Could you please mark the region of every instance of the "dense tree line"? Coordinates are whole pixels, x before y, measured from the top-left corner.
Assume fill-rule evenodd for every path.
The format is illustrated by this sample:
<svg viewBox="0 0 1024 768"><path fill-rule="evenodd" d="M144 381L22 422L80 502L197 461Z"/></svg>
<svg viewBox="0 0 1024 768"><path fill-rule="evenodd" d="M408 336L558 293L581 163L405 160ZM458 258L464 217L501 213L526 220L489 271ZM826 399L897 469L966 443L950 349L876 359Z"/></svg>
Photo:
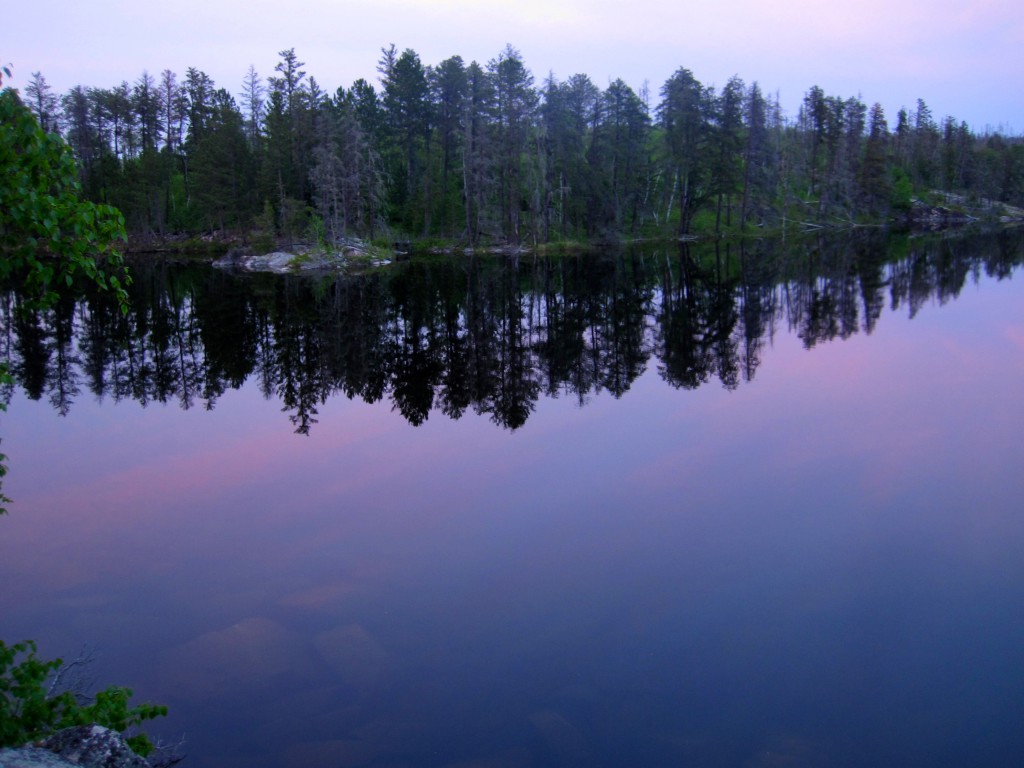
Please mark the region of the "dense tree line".
<svg viewBox="0 0 1024 768"><path fill-rule="evenodd" d="M581 73L560 81L553 73L538 83L517 50L509 46L484 65L454 56L435 65L423 64L415 50L381 49L378 86L361 79L330 94L306 70L293 49L282 51L273 75L263 78L250 67L237 94L216 85L203 71L190 67L182 78L170 70L105 89L76 87L59 99L37 72L23 95L45 129L62 131L76 153L87 195L122 209L134 234L230 230L337 241L346 237L443 238L474 246L482 242L527 243L745 229L886 219L906 212L913 196L937 190L1019 206L1024 205L1024 140L995 133L977 134L950 116L937 122L923 100L889 120L880 106L810 88L795 118L784 116L777 99L735 76L719 89L701 83L682 67L661 86L657 102L618 79L602 89Z"/></svg>
<svg viewBox="0 0 1024 768"><path fill-rule="evenodd" d="M722 242L575 258L467 259L402 263L394 270L321 280L271 275L238 276L208 268L139 264L130 291L130 311L122 315L111 296L65 293L53 306L27 311L18 292L0 290L0 350L18 384L31 399L46 398L64 414L81 395L212 408L225 392L254 380L266 397L280 400L298 432L307 432L316 421L318 407L330 397L343 396L374 402L386 399L413 425L438 412L456 420L471 410L513 430L526 422L540 397L570 397L582 404L602 392L620 398L650 365L670 386L692 390L713 381L731 389L755 377L765 348L780 330L797 334L806 347L873 331L886 304L913 315L925 304L953 299L980 270L1001 280L1024 263L1024 241L1016 229L989 236L957 239L862 236L834 242L817 237L783 248L773 240Z"/></svg>

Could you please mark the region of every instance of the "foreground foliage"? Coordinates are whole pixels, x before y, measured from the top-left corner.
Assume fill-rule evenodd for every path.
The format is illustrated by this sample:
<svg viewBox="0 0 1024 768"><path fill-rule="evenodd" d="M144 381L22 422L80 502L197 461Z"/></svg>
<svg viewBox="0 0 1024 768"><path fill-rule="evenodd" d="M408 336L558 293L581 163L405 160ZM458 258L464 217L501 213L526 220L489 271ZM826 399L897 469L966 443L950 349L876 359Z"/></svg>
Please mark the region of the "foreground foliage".
<svg viewBox="0 0 1024 768"><path fill-rule="evenodd" d="M107 205L97 204L81 198L77 164L70 148L58 134L45 132L30 110L22 104L16 92L9 89L0 92L0 210L0 276L21 276L42 304L55 301L54 284L60 282L69 286L81 278L123 297L128 276L114 244L125 238L124 221L119 211Z"/></svg>
<svg viewBox="0 0 1024 768"><path fill-rule="evenodd" d="M124 733L136 728L144 722L167 714L167 707L150 704L128 706L133 692L127 688L112 686L96 694L90 703L84 703L81 696L69 691L54 693L49 690L49 684L64 662L60 659L40 660L36 655L36 643L29 641L8 645L0 639L0 747L16 747L45 738L55 731L68 727L96 724ZM138 754L144 757L152 752L154 745L145 733L126 734L126 743Z"/></svg>
<svg viewBox="0 0 1024 768"><path fill-rule="evenodd" d="M78 168L73 151L59 134L46 132L32 111L23 104L16 91L5 89L0 92L0 264L0 276L20 279L27 289L26 309L50 307L57 299L56 288L82 282L92 284L114 295L123 312L127 311L127 287L131 281L116 244L126 238L123 215L114 207L90 202L82 197ZM10 382L6 360L0 360L0 386ZM0 515L4 514L9 499L0 492ZM0 453L0 483L6 474L5 457ZM7 405L0 401L0 411Z"/></svg>
<svg viewBox="0 0 1024 768"><path fill-rule="evenodd" d="M69 147L57 133L48 133L14 91L8 89L0 92L0 276L19 278L29 297L17 310L24 315L55 305L59 288L91 284L113 295L123 314L128 311L126 288L131 282L115 244L125 238L124 220L118 209L81 199L77 164ZM40 660L34 640L8 645L0 639L0 747L20 746L67 727L96 724L124 733L153 718L166 715L167 707L149 704L129 706L132 690L112 685L89 698L71 691L53 691L53 682L63 663L61 659ZM126 734L126 743L137 753L145 757L154 747L145 733ZM0 382L6 386L11 380L6 358L0 362ZM0 480L7 472L0 453ZM0 492L0 506L10 502Z"/></svg>

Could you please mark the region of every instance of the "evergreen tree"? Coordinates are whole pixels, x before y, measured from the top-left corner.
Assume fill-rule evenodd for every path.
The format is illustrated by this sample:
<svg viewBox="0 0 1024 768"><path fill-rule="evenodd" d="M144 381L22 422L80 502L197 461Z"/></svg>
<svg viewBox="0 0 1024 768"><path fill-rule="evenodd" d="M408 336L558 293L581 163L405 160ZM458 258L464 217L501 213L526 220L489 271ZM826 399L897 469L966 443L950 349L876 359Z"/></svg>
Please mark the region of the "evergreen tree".
<svg viewBox="0 0 1024 768"><path fill-rule="evenodd" d="M332 101L323 105L318 123L318 135L311 178L316 209L324 224L326 237L336 243L351 235L373 237L378 226L384 194L384 188L379 159L357 117L354 97L340 88Z"/></svg>
<svg viewBox="0 0 1024 768"><path fill-rule="evenodd" d="M253 194L255 177L251 154L245 131L243 116L231 94L224 89L218 89L212 94L207 122L201 139L196 141L191 153L192 160L194 220L205 230L221 230L240 226L247 223L257 208L257 197Z"/></svg>
<svg viewBox="0 0 1024 768"><path fill-rule="evenodd" d="M743 175L743 188L739 227L744 228L752 208L766 208L770 197L769 170L770 156L770 145L768 121L768 105L760 90L760 86L755 82L750 87L747 93L744 107L745 113L746 139L744 150Z"/></svg>
<svg viewBox="0 0 1024 768"><path fill-rule="evenodd" d="M497 225L488 202L493 190L494 178L492 171L494 160L493 122L495 91L491 75L473 60L466 69L467 81L466 97L464 101L462 155L463 200L465 209L465 238L470 245L477 245L482 235L496 233Z"/></svg>
<svg viewBox="0 0 1024 768"><path fill-rule="evenodd" d="M261 78L251 64L243 80L241 96L241 103L247 140L251 151L258 154L260 149L263 132L263 121L265 109L265 99L266 89Z"/></svg>
<svg viewBox="0 0 1024 768"><path fill-rule="evenodd" d="M155 81L149 73L144 71L134 86L132 93L132 108L137 118L137 123L139 127L140 147L142 152L155 151L159 145L162 137L163 125L161 119L163 107Z"/></svg>
<svg viewBox="0 0 1024 768"><path fill-rule="evenodd" d="M717 200L715 229L720 232L724 206L725 222L727 226L731 225L732 197L740 191L743 177L743 150L745 142L743 114L745 91L745 85L738 76L733 76L715 101L714 108L714 123L710 139L713 184Z"/></svg>
<svg viewBox="0 0 1024 768"><path fill-rule="evenodd" d="M382 102L386 127L383 153L391 181L390 197L391 217L405 232L414 232L424 227L425 179L425 157L430 126L430 106L427 73L415 51L407 49L395 59L393 46L382 65Z"/></svg>
<svg viewBox="0 0 1024 768"><path fill-rule="evenodd" d="M26 88L27 104L35 116L44 132L56 132L59 127L59 120L60 114L59 101L56 95L52 93L52 88L46 81L45 77L39 72L34 72Z"/></svg>
<svg viewBox="0 0 1024 768"><path fill-rule="evenodd" d="M299 61L293 48L278 52L282 60L275 66L276 76L269 78L270 94L266 119L266 152L261 166L264 196L275 206L279 231L293 237L301 234L306 227L309 198L309 174L314 137L309 105L309 94L305 80L304 62Z"/></svg>
<svg viewBox="0 0 1024 768"><path fill-rule="evenodd" d="M681 68L663 86L659 115L666 148L666 154L673 185L669 197L671 208L673 197L678 200L679 219L678 230L681 237L689 235L694 214L706 204L714 191L707 149L711 133L711 120L712 98L707 88L700 84L689 70Z"/></svg>
<svg viewBox="0 0 1024 768"><path fill-rule="evenodd" d="M465 114L464 102L468 86L466 68L460 56L452 56L430 71L430 84L440 155L440 182L437 196L439 200L438 225L443 234L452 235L461 229L461 207L459 197L460 186L456 172L458 158L464 133L463 119Z"/></svg>
<svg viewBox="0 0 1024 768"><path fill-rule="evenodd" d="M530 195L523 185L529 176L527 164L529 160L526 154L538 98L533 86L533 76L526 67L518 50L509 45L496 57L487 64L494 90L494 139L498 192L498 201L503 237L516 244L523 239L522 212L530 210Z"/></svg>
<svg viewBox="0 0 1024 768"><path fill-rule="evenodd" d="M83 191L90 199L118 205L133 232L197 231L247 225L257 211L282 234L304 238L315 208L332 239L393 228L404 236L463 237L468 244L615 236L647 226L690 234L697 214L714 206L715 231L737 223L826 225L910 210L913 195L940 188L988 199L1022 203L1021 139L997 135L975 136L967 125L947 116L939 127L922 99L913 112L901 108L891 135L878 104L869 109L860 99L831 96L815 85L805 94L795 122L784 116L776 93L766 99L756 83L749 88L735 75L718 94L681 68L665 84L653 123L646 84L637 94L619 79L602 92L584 73L560 82L551 74L539 94L521 54L510 45L484 67L454 55L434 67L424 66L414 50L381 49L381 92L361 79L329 96L290 48L284 51L267 86L250 66L237 102L222 94L203 71L189 67L181 83L170 69L107 89L75 87L58 102L39 72L26 87L27 104L45 130L61 130L77 158ZM236 146L239 117L246 151ZM696 226L711 229L709 215Z"/></svg>
<svg viewBox="0 0 1024 768"><path fill-rule="evenodd" d="M862 205L875 214L884 211L890 198L891 188L889 162L889 132L883 109L877 101L871 108L869 123L869 131L858 181Z"/></svg>
<svg viewBox="0 0 1024 768"><path fill-rule="evenodd" d="M929 188L936 186L939 166L938 153L941 138L930 109L922 99L918 99L911 132L910 177L916 187Z"/></svg>
<svg viewBox="0 0 1024 768"><path fill-rule="evenodd" d="M600 136L594 141L604 148L599 172L606 189L605 224L617 232L636 229L642 218L648 161L648 147L650 132L650 116L644 103L632 89L618 78L611 83L602 95L602 119L597 129Z"/></svg>

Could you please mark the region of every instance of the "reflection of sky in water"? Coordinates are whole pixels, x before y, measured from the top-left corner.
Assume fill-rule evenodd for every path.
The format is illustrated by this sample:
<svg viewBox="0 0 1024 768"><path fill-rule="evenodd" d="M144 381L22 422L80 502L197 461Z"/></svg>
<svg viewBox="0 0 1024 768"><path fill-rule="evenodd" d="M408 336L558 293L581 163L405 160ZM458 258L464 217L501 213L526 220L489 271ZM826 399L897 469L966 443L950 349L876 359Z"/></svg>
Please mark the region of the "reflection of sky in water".
<svg viewBox="0 0 1024 768"><path fill-rule="evenodd" d="M670 389L650 369L621 400L599 395L586 407L542 397L525 428L512 434L471 413L454 423L436 412L422 428L411 429L396 411L337 398L320 407L319 423L308 438L291 434L276 402L265 402L252 386L224 395L213 411L79 401L64 420L43 404L16 399L1 423L12 470L4 489L15 501L0 538L0 637L37 637L45 654L73 654L84 641L100 646L96 674L172 705L166 733L187 732L191 765L659 765L1003 765L1023 752L1024 532L1024 401L1024 312L1019 280L966 288L958 302L924 309L911 323L888 312L874 332L804 351L795 337L778 336L752 383L729 394L714 383L692 392Z"/></svg>

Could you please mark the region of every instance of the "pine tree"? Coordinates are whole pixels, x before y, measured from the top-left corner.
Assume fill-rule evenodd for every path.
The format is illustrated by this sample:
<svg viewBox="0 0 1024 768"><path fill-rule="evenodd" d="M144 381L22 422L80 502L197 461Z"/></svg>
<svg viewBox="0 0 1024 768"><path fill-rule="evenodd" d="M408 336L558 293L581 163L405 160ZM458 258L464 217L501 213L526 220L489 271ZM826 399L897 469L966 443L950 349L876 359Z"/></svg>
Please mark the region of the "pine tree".
<svg viewBox="0 0 1024 768"><path fill-rule="evenodd" d="M508 242L519 243L523 236L521 215L529 195L522 186L528 174L525 165L528 161L526 154L538 98L533 86L533 76L526 67L518 50L509 45L497 57L488 63L488 72L494 87L495 153L499 205L503 235Z"/></svg>
<svg viewBox="0 0 1024 768"><path fill-rule="evenodd" d="M678 200L679 220L678 231L681 237L689 235L694 214L706 204L713 192L707 147L711 133L710 119L712 103L710 92L686 69L680 68L663 86L659 114L673 186L669 196L670 204L674 195Z"/></svg>

